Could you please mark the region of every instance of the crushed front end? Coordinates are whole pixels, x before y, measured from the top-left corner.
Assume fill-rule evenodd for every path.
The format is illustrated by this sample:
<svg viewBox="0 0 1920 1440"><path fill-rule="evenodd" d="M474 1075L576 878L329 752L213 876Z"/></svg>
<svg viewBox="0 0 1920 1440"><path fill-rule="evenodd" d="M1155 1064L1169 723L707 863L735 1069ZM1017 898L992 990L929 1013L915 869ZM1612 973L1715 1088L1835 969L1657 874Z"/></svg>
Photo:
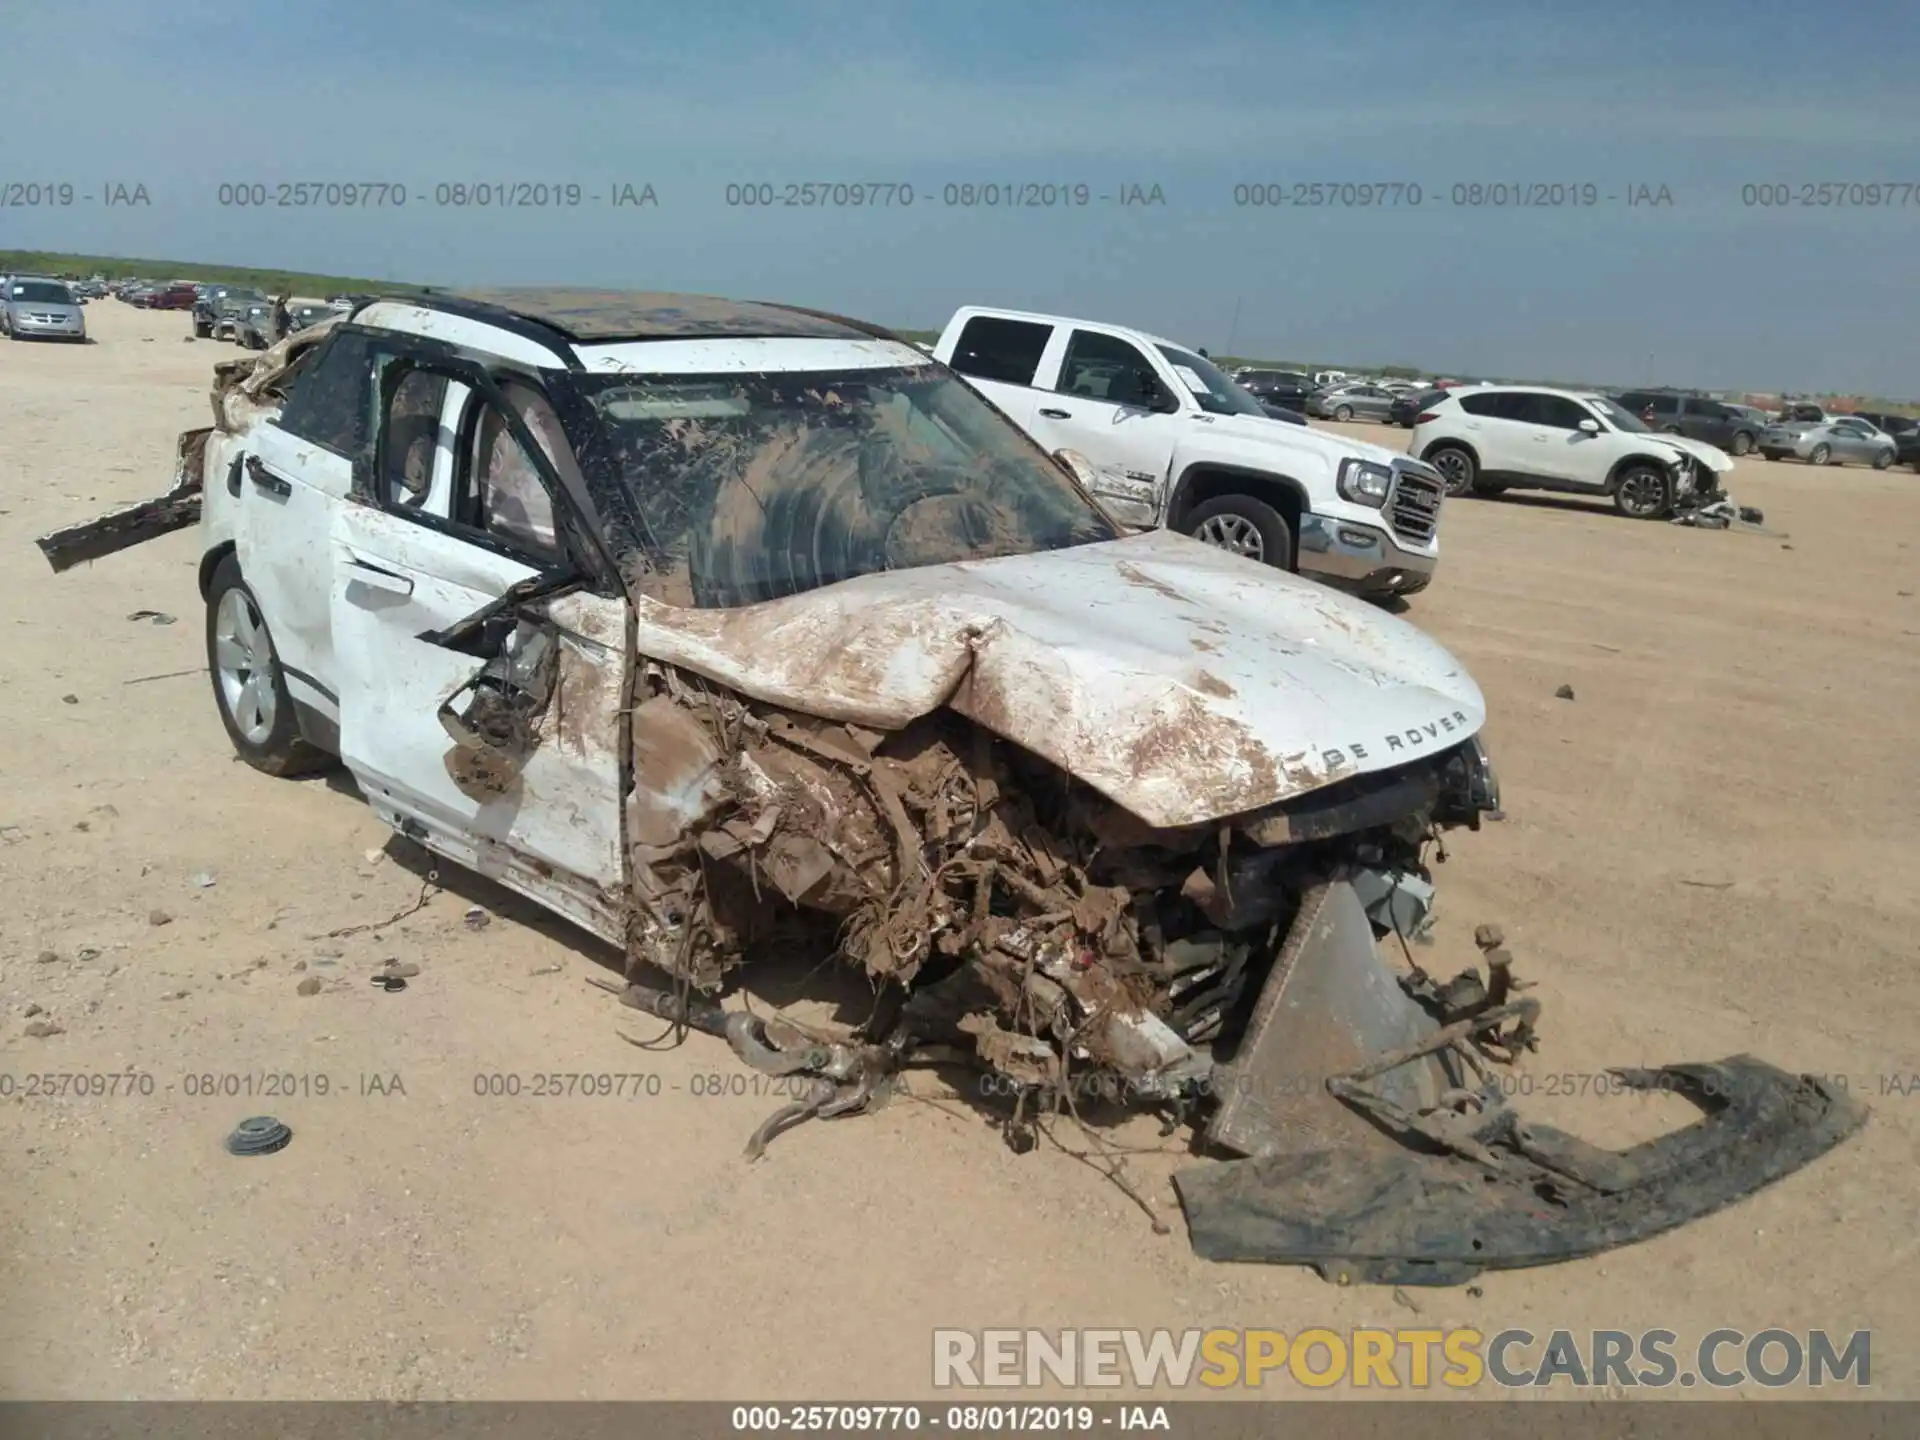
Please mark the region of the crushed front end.
<svg viewBox="0 0 1920 1440"><path fill-rule="evenodd" d="M1748 1058L1623 1075L1621 1084L1670 1087L1711 1111L1693 1128L1619 1154L1517 1118L1496 1071L1536 1044L1536 1014L1496 930L1479 933L1484 968L1437 978L1413 958L1432 921L1433 858L1448 830L1475 828L1500 805L1496 778L1477 737L1397 768L1342 780L1256 813L1185 829L1153 829L1052 766L947 709L892 734L823 721L744 700L667 666L647 666L633 701L635 780L627 801L636 895L627 1003L727 1038L744 1062L773 1074L813 1077L813 1088L754 1134L750 1154L799 1120L853 1113L884 1101L895 1076L911 1065L963 1065L992 1078L1008 1142L1025 1150L1047 1118L1125 1103L1191 1128L1212 1159L1175 1177L1195 1248L1206 1258L1311 1264L1330 1277L1398 1284L1455 1284L1482 1269L1545 1263L1634 1241L1713 1210L1812 1160L1857 1128L1865 1113L1846 1097ZM836 1036L722 1010L715 1000L733 966L768 943L790 949L812 918L817 949L860 967L878 992L870 1021Z"/></svg>

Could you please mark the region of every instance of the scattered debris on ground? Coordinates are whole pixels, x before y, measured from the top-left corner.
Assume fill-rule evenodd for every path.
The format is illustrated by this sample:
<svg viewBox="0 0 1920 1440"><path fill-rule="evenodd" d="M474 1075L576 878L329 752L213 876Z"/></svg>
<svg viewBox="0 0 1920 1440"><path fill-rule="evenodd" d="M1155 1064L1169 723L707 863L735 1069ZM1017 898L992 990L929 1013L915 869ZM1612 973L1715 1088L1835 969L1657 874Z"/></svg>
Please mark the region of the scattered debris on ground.
<svg viewBox="0 0 1920 1440"><path fill-rule="evenodd" d="M285 1148L292 1138L292 1132L289 1126L273 1117L259 1116L243 1119L225 1141L225 1147L230 1154L243 1157L270 1154Z"/></svg>

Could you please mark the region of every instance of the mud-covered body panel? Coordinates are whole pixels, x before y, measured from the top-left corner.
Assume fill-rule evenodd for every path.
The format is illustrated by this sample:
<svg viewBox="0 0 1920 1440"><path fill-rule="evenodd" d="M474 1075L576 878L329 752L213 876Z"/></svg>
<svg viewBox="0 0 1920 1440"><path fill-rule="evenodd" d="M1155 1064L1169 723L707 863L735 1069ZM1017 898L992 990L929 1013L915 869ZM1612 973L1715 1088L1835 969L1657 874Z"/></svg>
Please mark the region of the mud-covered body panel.
<svg viewBox="0 0 1920 1440"><path fill-rule="evenodd" d="M759 700L835 720L893 730L946 704L1065 770L1157 827L1183 826L1240 814L1354 775L1390 768L1467 740L1485 723L1485 704L1477 686L1452 656L1416 629L1352 598L1163 531L1094 546L864 577L795 597L729 611L695 611L642 602L637 611L640 654L684 666Z"/></svg>

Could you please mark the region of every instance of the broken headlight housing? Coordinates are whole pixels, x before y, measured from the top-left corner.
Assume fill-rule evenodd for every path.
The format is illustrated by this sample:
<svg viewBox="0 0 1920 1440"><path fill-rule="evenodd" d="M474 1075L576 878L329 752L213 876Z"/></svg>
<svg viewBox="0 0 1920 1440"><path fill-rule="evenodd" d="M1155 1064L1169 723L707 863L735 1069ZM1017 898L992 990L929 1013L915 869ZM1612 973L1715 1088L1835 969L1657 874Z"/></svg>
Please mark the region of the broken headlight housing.
<svg viewBox="0 0 1920 1440"><path fill-rule="evenodd" d="M1481 737L1475 736L1455 749L1442 768L1440 793L1435 808L1435 820L1442 825L1462 825L1478 830L1482 815L1500 810L1500 792L1498 780Z"/></svg>
<svg viewBox="0 0 1920 1440"><path fill-rule="evenodd" d="M1337 490L1341 497L1348 502L1378 508L1382 506L1391 490L1393 475L1389 467L1364 460L1350 458L1341 462L1337 478Z"/></svg>

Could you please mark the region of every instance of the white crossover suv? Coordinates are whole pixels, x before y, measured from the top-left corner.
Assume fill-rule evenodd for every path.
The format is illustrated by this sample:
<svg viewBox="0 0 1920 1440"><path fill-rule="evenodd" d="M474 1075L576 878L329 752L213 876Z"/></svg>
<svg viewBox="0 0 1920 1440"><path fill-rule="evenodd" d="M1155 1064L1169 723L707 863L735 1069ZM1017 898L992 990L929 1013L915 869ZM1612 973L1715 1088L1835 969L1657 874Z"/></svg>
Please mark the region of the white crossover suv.
<svg viewBox="0 0 1920 1440"><path fill-rule="evenodd" d="M1481 386L1448 391L1417 415L1408 449L1443 475L1450 495L1492 495L1513 487L1610 497L1621 514L1644 519L1668 518L1681 508L1722 498L1722 478L1734 468L1731 456L1711 445L1676 435L1653 432L1636 417L1601 395L1539 387Z"/></svg>

